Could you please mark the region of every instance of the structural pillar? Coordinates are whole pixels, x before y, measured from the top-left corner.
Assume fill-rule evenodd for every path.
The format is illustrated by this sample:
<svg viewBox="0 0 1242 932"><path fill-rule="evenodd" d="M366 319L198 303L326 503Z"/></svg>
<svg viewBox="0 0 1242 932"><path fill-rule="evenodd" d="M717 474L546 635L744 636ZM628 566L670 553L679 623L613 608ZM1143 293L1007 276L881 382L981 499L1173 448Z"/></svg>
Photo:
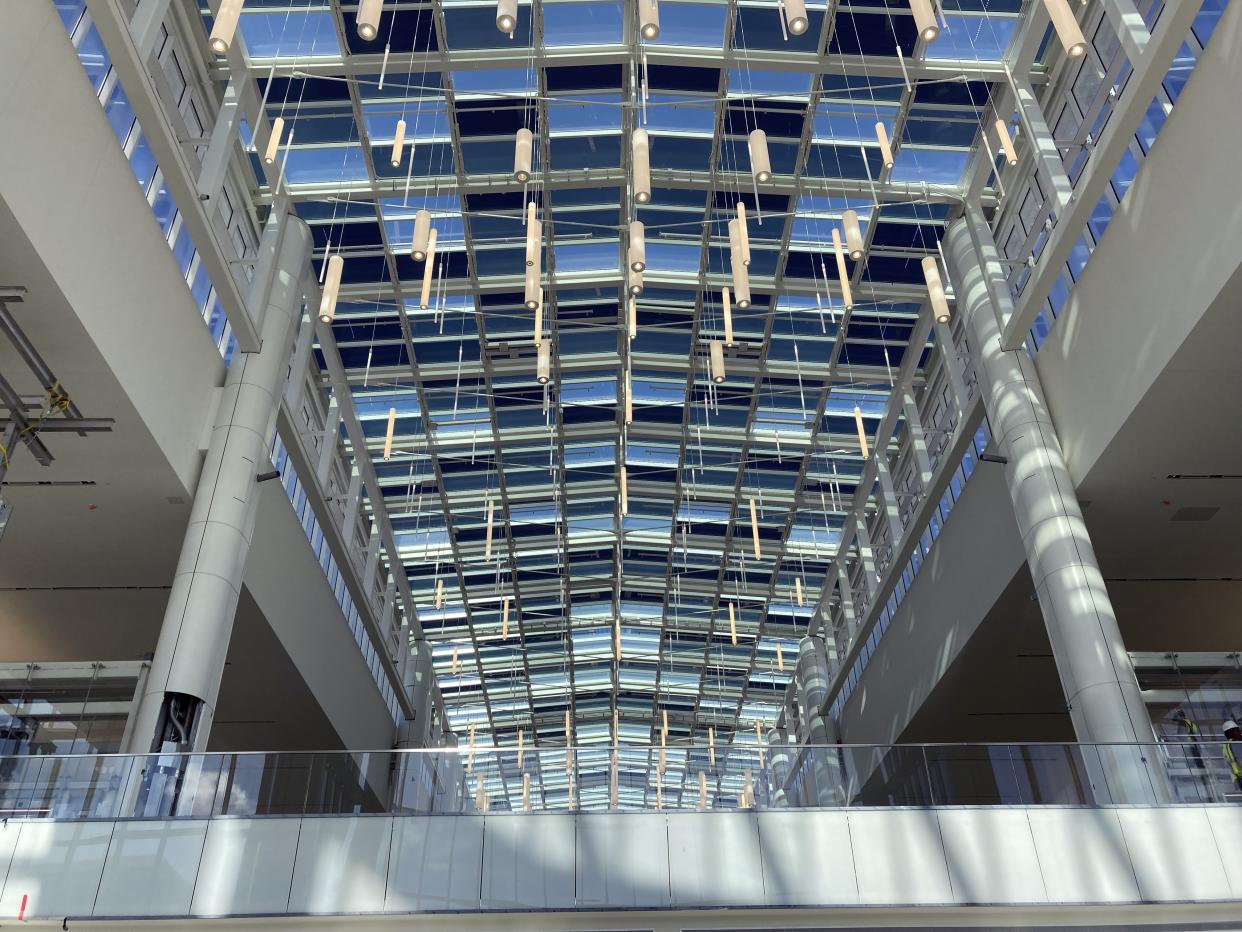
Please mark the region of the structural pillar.
<svg viewBox="0 0 1242 932"><path fill-rule="evenodd" d="M277 408L284 389L295 325L302 311L301 281L311 254L311 232L302 220L290 217L287 222L263 320L259 353L239 354L230 366L194 502L150 672L133 731L131 751L202 751L207 744L253 531L260 488L255 478L267 460Z"/></svg>
<svg viewBox="0 0 1242 932"><path fill-rule="evenodd" d="M1001 349L1001 327L993 296L1008 302L1008 291L989 289L987 268L973 242L967 219L950 224L943 242L958 308L972 346L977 351L976 374L993 434L1007 459L1005 474L1016 519L1077 738L1083 744L1147 742L1148 747L1083 747L1082 752L1100 802L1139 803L1166 799L1167 781L1155 754L1153 732L1132 665L1125 648L1054 427L1047 410L1035 365L1025 350L1005 351Z"/></svg>
<svg viewBox="0 0 1242 932"><path fill-rule="evenodd" d="M801 802L808 806L829 806L838 804L841 797L838 776L832 764L831 738L828 721L823 716L831 680L824 641L815 635L801 638L794 680L799 710L800 766L802 781Z"/></svg>

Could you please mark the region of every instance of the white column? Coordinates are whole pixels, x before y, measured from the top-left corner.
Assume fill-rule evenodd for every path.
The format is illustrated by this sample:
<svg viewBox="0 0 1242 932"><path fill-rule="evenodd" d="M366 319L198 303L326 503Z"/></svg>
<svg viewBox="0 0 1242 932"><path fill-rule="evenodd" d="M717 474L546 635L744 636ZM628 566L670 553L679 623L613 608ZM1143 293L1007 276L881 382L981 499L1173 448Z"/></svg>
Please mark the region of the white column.
<svg viewBox="0 0 1242 932"><path fill-rule="evenodd" d="M303 220L289 218L262 327L260 353L237 355L230 367L192 509L150 673L138 712L131 750L143 752L165 748L203 750L208 739L252 535L259 491L256 475L266 461L276 409L283 391L294 327L302 308L300 284L311 253L311 233Z"/></svg>
<svg viewBox="0 0 1242 932"><path fill-rule="evenodd" d="M992 432L1007 460L1005 472L1015 515L1078 741L1085 743L1154 742L1153 732L1092 546L1032 359L1024 351L1001 350L1001 329L993 299L1008 301L1008 290L989 289L987 270L974 246L967 220L961 219L949 226L944 244L958 309L977 354L976 373ZM1166 784L1163 770L1152 754L1130 749L1103 749L1098 755L1090 748L1083 749L1092 772L1099 800L1135 803L1164 798Z"/></svg>
<svg viewBox="0 0 1242 932"><path fill-rule="evenodd" d="M799 710L800 766L803 789L801 799L806 806L827 806L839 804L842 800L839 774L833 766L836 754L828 748L833 739L829 720L823 716L831 680L824 641L820 637L808 636L800 640L798 659L793 676Z"/></svg>

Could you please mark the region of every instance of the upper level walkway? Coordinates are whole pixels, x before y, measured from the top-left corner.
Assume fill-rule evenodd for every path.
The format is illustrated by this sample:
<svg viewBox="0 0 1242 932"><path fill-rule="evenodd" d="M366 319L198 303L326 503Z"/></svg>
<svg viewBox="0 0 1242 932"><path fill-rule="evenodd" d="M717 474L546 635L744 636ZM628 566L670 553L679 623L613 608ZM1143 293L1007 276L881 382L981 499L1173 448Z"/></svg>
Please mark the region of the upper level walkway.
<svg viewBox="0 0 1242 932"><path fill-rule="evenodd" d="M1218 744L1142 748L1024 745L785 748L667 747L644 747L514 750L471 749L360 754L6 758L0 761L0 803L8 815L0 829L0 916L28 919L168 920L239 917L230 929L277 917L350 917L350 923L436 913L436 929L467 921L447 914L590 910L592 915L556 918L558 928L725 928L743 921L767 926L917 924L1047 927L1098 921L1123 927L1210 928L1238 913L1242 892L1242 810L1228 802L1236 786L1217 764ZM1113 806L1096 766L1111 754L1157 756L1165 762L1173 794L1164 804ZM620 926L603 913L627 911ZM377 787L375 774L388 774L388 787Z"/></svg>

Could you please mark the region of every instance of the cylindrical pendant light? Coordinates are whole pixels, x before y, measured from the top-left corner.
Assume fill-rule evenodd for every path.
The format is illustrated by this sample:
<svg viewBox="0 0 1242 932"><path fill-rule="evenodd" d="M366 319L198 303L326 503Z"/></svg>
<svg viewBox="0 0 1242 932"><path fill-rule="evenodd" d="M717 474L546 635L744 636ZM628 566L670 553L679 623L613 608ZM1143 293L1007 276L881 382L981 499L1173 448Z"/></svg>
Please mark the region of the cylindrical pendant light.
<svg viewBox="0 0 1242 932"><path fill-rule="evenodd" d="M517 728L517 766L520 771L523 767L524 755L524 730L521 728Z"/></svg>
<svg viewBox="0 0 1242 932"><path fill-rule="evenodd" d="M804 34L808 27L808 18L804 0L784 0L784 10L788 32L795 36Z"/></svg>
<svg viewBox="0 0 1242 932"><path fill-rule="evenodd" d="M637 322L636 301L634 297L630 297L627 303L628 329L628 336L630 340L635 339L637 334Z"/></svg>
<svg viewBox="0 0 1242 932"><path fill-rule="evenodd" d="M801 577L795 577L795 592L796 602L799 607L804 606L804 595Z"/></svg>
<svg viewBox="0 0 1242 932"><path fill-rule="evenodd" d="M635 220L629 224L629 248L628 252L630 268L636 272L643 272L646 267L645 242L645 227L641 221Z"/></svg>
<svg viewBox="0 0 1242 932"><path fill-rule="evenodd" d="M523 773L523 788L522 792L523 798L523 807L525 811L531 810L530 787L530 773ZM521 766L519 762L519 767Z"/></svg>
<svg viewBox="0 0 1242 932"><path fill-rule="evenodd" d="M572 720L570 711L567 707L565 711L564 731L565 731L567 747L569 746L572 740Z"/></svg>
<svg viewBox="0 0 1242 932"><path fill-rule="evenodd" d="M947 301L944 287L940 273L936 256L930 255L922 259L922 267L936 323L943 324L949 323L950 318L950 311Z"/></svg>
<svg viewBox="0 0 1242 932"><path fill-rule="evenodd" d="M638 7L640 26L640 31L644 39L651 41L657 39L660 33L658 4L657 0L638 0Z"/></svg>
<svg viewBox="0 0 1242 932"><path fill-rule="evenodd" d="M444 585L442 579L436 579L435 596L435 607L438 609L442 608L444 597ZM392 409L391 413L395 415L395 409Z"/></svg>
<svg viewBox="0 0 1242 932"><path fill-rule="evenodd" d="M840 286L845 309L850 310L853 306L852 290L848 273L846 269L844 253L839 232L834 226L832 236Z"/></svg>
<svg viewBox="0 0 1242 932"><path fill-rule="evenodd" d="M632 134L632 175L634 199L639 204L649 203L651 199L651 186L648 133L641 129L635 129Z"/></svg>
<svg viewBox="0 0 1242 932"><path fill-rule="evenodd" d="M524 127L517 130L515 143L514 179L520 183L526 183L530 178L532 168L534 135L530 129Z"/></svg>
<svg viewBox="0 0 1242 932"><path fill-rule="evenodd" d="M534 312L533 341L536 347L540 346L543 341L542 335L543 327L543 294L541 289L540 300Z"/></svg>
<svg viewBox="0 0 1242 932"><path fill-rule="evenodd" d="M383 454L384 461L390 460L392 452L397 411L396 407L390 407L388 412ZM442 582L440 582L441 590L442 592Z"/></svg>
<svg viewBox="0 0 1242 932"><path fill-rule="evenodd" d="M616 749L611 753L610 763L609 786L609 803L611 809L618 809L618 763Z"/></svg>
<svg viewBox="0 0 1242 932"><path fill-rule="evenodd" d="M507 35L515 32L517 9L518 5L517 0L498 0L497 4L496 25L498 30Z"/></svg>
<svg viewBox="0 0 1242 932"><path fill-rule="evenodd" d="M1045 7L1061 42L1067 54L1071 57L1080 57L1086 52L1086 40L1076 19L1072 9L1065 0L1044 0Z"/></svg>
<svg viewBox="0 0 1242 932"><path fill-rule="evenodd" d="M864 424L860 407L856 405L854 408L854 416L856 428L861 454L864 460L870 457L866 429Z"/></svg>
<svg viewBox="0 0 1242 932"><path fill-rule="evenodd" d="M885 125L881 122L876 122L876 134L882 155L883 164L886 169L891 169L895 162L892 148Z"/></svg>
<svg viewBox="0 0 1242 932"><path fill-rule="evenodd" d="M698 774L699 794L698 809L707 809L707 782L705 772L700 770Z"/></svg>
<svg viewBox="0 0 1242 932"><path fill-rule="evenodd" d="M851 259L857 261L862 258L864 250L864 241L857 211L850 209L844 212L842 217L845 234L845 240Z"/></svg>
<svg viewBox="0 0 1242 932"><path fill-rule="evenodd" d="M627 467L623 464L620 468L620 512L622 516L628 515L628 474Z"/></svg>
<svg viewBox="0 0 1242 932"><path fill-rule="evenodd" d="M725 381L726 375L723 350L723 346L721 342L717 340L712 340L709 344L709 365L711 378L713 383L720 384Z"/></svg>
<svg viewBox="0 0 1242 932"><path fill-rule="evenodd" d="M737 219L732 219L728 221L727 227L730 250L730 260L735 263L743 260L743 256L739 223ZM741 264L745 265L744 260Z"/></svg>
<svg viewBox="0 0 1242 932"><path fill-rule="evenodd" d="M486 505L485 553L485 560L491 558L493 545L494 521L494 502L489 498Z"/></svg>
<svg viewBox="0 0 1242 932"><path fill-rule="evenodd" d="M209 39L209 44L213 52L222 55L227 53L238 25L243 6L245 0L222 0L213 21L213 26Z"/></svg>
<svg viewBox="0 0 1242 932"><path fill-rule="evenodd" d="M749 266L751 262L751 254L745 204L739 200L737 204L737 223L738 245L744 265Z"/></svg>
<svg viewBox="0 0 1242 932"><path fill-rule="evenodd" d="M424 261L426 257L427 246L430 232L431 218L429 211L425 209L421 209L416 212L413 232L411 256L416 261Z"/></svg>
<svg viewBox="0 0 1242 932"><path fill-rule="evenodd" d="M762 724L756 720L754 724L756 735L758 756L760 768L764 766L764 758ZM780 646L778 642L778 653ZM749 779L749 770L747 773Z"/></svg>
<svg viewBox="0 0 1242 932"><path fill-rule="evenodd" d="M661 709L662 717L661 734L662 744L667 737L669 729L668 722L668 714L667 709Z"/></svg>
<svg viewBox="0 0 1242 932"><path fill-rule="evenodd" d="M776 650L777 666L778 672L784 672L784 662L782 645L778 642L776 646Z"/></svg>
<svg viewBox="0 0 1242 932"><path fill-rule="evenodd" d="M489 802L482 776L476 777L476 789L475 800L477 809L484 814L488 811Z"/></svg>
<svg viewBox="0 0 1242 932"><path fill-rule="evenodd" d="M264 155L263 160L266 165L273 165L278 154L284 128L285 122L282 117L276 117L272 123L268 143Z"/></svg>
<svg viewBox="0 0 1242 932"><path fill-rule="evenodd" d="M772 173L766 134L763 129L755 129L749 134L748 145L750 155L752 174L757 182L764 183L771 179Z"/></svg>
<svg viewBox="0 0 1242 932"><path fill-rule="evenodd" d="M356 30L359 37L365 41L371 41L375 39L378 33L380 19L382 11L383 0L360 0L356 17Z"/></svg>
<svg viewBox="0 0 1242 932"><path fill-rule="evenodd" d="M751 306L751 298L747 271L744 265L737 261L733 261L731 267L734 295L738 309L746 310Z"/></svg>
<svg viewBox="0 0 1242 932"><path fill-rule="evenodd" d="M714 726L708 725L708 732L709 763L714 768L716 764L715 736Z"/></svg>
<svg viewBox="0 0 1242 932"><path fill-rule="evenodd" d="M628 291L631 296L636 296L642 293L644 285L642 272L636 272L631 269L627 269L627 285Z"/></svg>
<svg viewBox="0 0 1242 932"><path fill-rule="evenodd" d="M1018 158L1008 126L1004 120L999 119L995 121L995 126L1000 146L1010 167L1018 165Z"/></svg>
<svg viewBox="0 0 1242 932"><path fill-rule="evenodd" d="M625 379L625 423L628 425L632 423L633 417L633 401L632 378L630 371L627 368Z"/></svg>
<svg viewBox="0 0 1242 932"><path fill-rule="evenodd" d="M539 307L541 291L539 270L538 266L527 267L525 275L524 294L525 307L532 311Z"/></svg>
<svg viewBox="0 0 1242 932"><path fill-rule="evenodd" d="M525 265L529 268L540 266L541 248L543 233L543 223L535 218L534 205L532 201L528 215L526 235Z"/></svg>
<svg viewBox="0 0 1242 932"><path fill-rule="evenodd" d="M939 35L939 28L931 0L909 0L916 26L922 39L927 43L934 41Z"/></svg>
<svg viewBox="0 0 1242 932"><path fill-rule="evenodd" d="M548 384L550 377L550 341L543 341L538 348L537 353L537 367L536 376L539 384Z"/></svg>
<svg viewBox="0 0 1242 932"><path fill-rule="evenodd" d="M738 641L735 608L734 602L727 603L729 620L730 639L733 646L737 646Z"/></svg>
<svg viewBox="0 0 1242 932"><path fill-rule="evenodd" d="M663 810L662 778L656 782L656 806L657 810Z"/></svg>
<svg viewBox="0 0 1242 932"><path fill-rule="evenodd" d="M406 121L403 119L399 119L396 126L394 141L390 158L390 165L395 168L400 166L403 154L403 147L406 130Z"/></svg>
<svg viewBox="0 0 1242 932"><path fill-rule="evenodd" d="M749 500L749 507L752 536L752 540L754 555L756 559L762 559L762 553L760 543L756 504L755 500L752 496Z"/></svg>
<svg viewBox="0 0 1242 932"><path fill-rule="evenodd" d="M724 286L721 291L722 301L724 333L724 341L726 346L732 347L734 343L732 312L730 294L728 287Z"/></svg>
<svg viewBox="0 0 1242 932"><path fill-rule="evenodd" d="M343 270L343 258L337 253L329 259L325 281L321 296L321 302L318 316L321 323L330 324L334 319Z"/></svg>
<svg viewBox="0 0 1242 932"><path fill-rule="evenodd" d="M438 234L436 229L432 228L428 235L420 303L423 308L430 308L431 289L434 275L435 254Z"/></svg>
<svg viewBox="0 0 1242 932"><path fill-rule="evenodd" d="M510 605L510 596L504 596L502 603L502 638L507 640L508 636L509 611Z"/></svg>
<svg viewBox="0 0 1242 932"><path fill-rule="evenodd" d="M459 662L459 648L455 645L452 649L451 658L451 675L458 676L460 667Z"/></svg>

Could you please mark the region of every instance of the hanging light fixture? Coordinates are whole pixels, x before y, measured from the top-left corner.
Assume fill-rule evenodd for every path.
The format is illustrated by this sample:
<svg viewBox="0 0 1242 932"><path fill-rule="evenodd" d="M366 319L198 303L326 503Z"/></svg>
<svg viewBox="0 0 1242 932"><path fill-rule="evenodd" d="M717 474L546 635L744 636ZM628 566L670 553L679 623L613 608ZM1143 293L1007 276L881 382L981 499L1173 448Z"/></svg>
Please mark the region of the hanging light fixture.
<svg viewBox="0 0 1242 932"><path fill-rule="evenodd" d="M783 6L787 29L790 34L798 36L806 32L808 25L808 18L804 0L784 0Z"/></svg>
<svg viewBox="0 0 1242 932"><path fill-rule="evenodd" d="M535 308L534 316L533 337L534 346L538 347L542 344L543 318L544 295L541 289L539 305Z"/></svg>
<svg viewBox="0 0 1242 932"><path fill-rule="evenodd" d="M751 306L751 297L747 270L744 265L740 263L734 254L731 264L734 297L738 308L744 310Z"/></svg>
<svg viewBox="0 0 1242 932"><path fill-rule="evenodd" d="M661 730L662 744L663 744L669 732L668 717L667 709L662 709L662 723Z"/></svg>
<svg viewBox="0 0 1242 932"><path fill-rule="evenodd" d="M709 343L709 360L710 376L713 383L720 384L725 381L726 374L722 342L712 339Z"/></svg>
<svg viewBox="0 0 1242 932"><path fill-rule="evenodd" d="M795 592L796 602L799 607L804 606L804 595L801 577L795 577Z"/></svg>
<svg viewBox="0 0 1242 932"><path fill-rule="evenodd" d="M752 496L749 500L749 507L752 535L752 539L754 555L756 559L762 559L762 554L760 544L759 529L757 517L757 512L755 499Z"/></svg>
<svg viewBox="0 0 1242 932"><path fill-rule="evenodd" d="M916 26L924 42L929 43L935 40L940 32L931 0L909 0Z"/></svg>
<svg viewBox="0 0 1242 932"><path fill-rule="evenodd" d="M502 638L507 640L508 636L510 597L506 595L503 599L502 604Z"/></svg>
<svg viewBox="0 0 1242 932"><path fill-rule="evenodd" d="M846 244L851 260L858 261L862 259L864 251L864 241L858 215L854 209L848 209L842 215Z"/></svg>
<svg viewBox="0 0 1242 932"><path fill-rule="evenodd" d="M436 609L442 609L444 597L444 585L442 579L437 579L436 581L434 605Z"/></svg>
<svg viewBox="0 0 1242 932"><path fill-rule="evenodd" d="M515 146L514 179L523 185L530 179L532 167L533 153L533 133L530 129L523 127L516 131Z"/></svg>
<svg viewBox="0 0 1242 932"><path fill-rule="evenodd" d="M397 411L396 407L390 407L388 413L383 453L383 459L386 461L390 460L392 452Z"/></svg>
<svg viewBox="0 0 1242 932"><path fill-rule="evenodd" d="M424 261L426 258L428 241L430 232L431 218L429 211L425 209L421 209L416 212L413 231L411 257L416 261Z"/></svg>
<svg viewBox="0 0 1242 932"><path fill-rule="evenodd" d="M766 134L763 129L755 129L749 134L748 143L752 173L757 183L765 183L771 179L772 173Z"/></svg>
<svg viewBox="0 0 1242 932"><path fill-rule="evenodd" d="M701 770L698 773L699 795L698 808L702 810L707 808L707 784L705 772Z"/></svg>
<svg viewBox="0 0 1242 932"><path fill-rule="evenodd" d="M636 296L642 293L644 285L642 272L636 272L631 268L627 270L627 290L632 297Z"/></svg>
<svg viewBox="0 0 1242 932"><path fill-rule="evenodd" d="M751 257L749 233L744 202L739 200L737 204L737 227L738 245L744 265L749 266L751 262Z"/></svg>
<svg viewBox="0 0 1242 932"><path fill-rule="evenodd" d="M337 253L329 259L325 282L321 296L321 301L318 318L322 324L331 324L334 319L343 270L343 258Z"/></svg>
<svg viewBox="0 0 1242 932"><path fill-rule="evenodd" d="M263 159L264 164L269 165L273 165L278 154L284 128L285 124L283 117L276 117L272 123L268 142Z"/></svg>
<svg viewBox="0 0 1242 932"><path fill-rule="evenodd" d="M632 177L635 202L641 204L649 203L651 199L651 186L648 133L641 129L635 129L632 134Z"/></svg>
<svg viewBox="0 0 1242 932"><path fill-rule="evenodd" d="M455 645L452 649L451 660L451 672L453 676L457 676L459 673L459 648Z"/></svg>
<svg viewBox="0 0 1242 932"><path fill-rule="evenodd" d="M628 474L626 465L622 464L620 468L620 512L622 516L628 515Z"/></svg>
<svg viewBox="0 0 1242 932"><path fill-rule="evenodd" d="M764 765L763 737L761 724L757 719L754 724L757 742L757 748L759 763L761 769ZM778 642L778 652L780 647Z"/></svg>
<svg viewBox="0 0 1242 932"><path fill-rule="evenodd" d="M894 159L893 152L886 128L883 122L876 122L876 134L878 143L881 150L883 164L886 169L891 169L894 165Z"/></svg>
<svg viewBox="0 0 1242 932"><path fill-rule="evenodd" d="M844 254L839 231L834 227L832 231L832 237L843 303L846 310L850 310L854 305L849 275L846 268Z"/></svg>
<svg viewBox="0 0 1242 932"><path fill-rule="evenodd" d="M613 644L614 650L614 659L619 662L622 658L622 646L620 622L619 618L614 620Z"/></svg>
<svg viewBox="0 0 1242 932"><path fill-rule="evenodd" d="M434 275L435 254L438 234L436 229L432 228L429 233L427 241L420 305L424 308L430 308L431 289Z"/></svg>
<svg viewBox="0 0 1242 932"><path fill-rule="evenodd" d="M922 267L936 323L941 324L947 324L950 319L950 310L946 298L944 286L941 277L936 256L930 255L922 259Z"/></svg>
<svg viewBox="0 0 1242 932"><path fill-rule="evenodd" d="M485 555L485 560L490 559L492 554L494 526L494 502L489 498L486 505Z"/></svg>
<svg viewBox="0 0 1242 932"><path fill-rule="evenodd" d="M476 727L474 723L468 724L468 746L467 769L471 771L473 764L474 753L475 745L475 733Z"/></svg>
<svg viewBox="0 0 1242 932"><path fill-rule="evenodd" d="M854 415L856 430L862 457L865 461L870 455L867 439L867 434L860 407L856 405L854 408Z"/></svg>
<svg viewBox="0 0 1242 932"><path fill-rule="evenodd" d="M537 365L536 376L539 384L544 385L548 383L550 378L550 341L543 341L539 346L537 352Z"/></svg>
<svg viewBox="0 0 1242 932"><path fill-rule="evenodd" d="M1008 163L1011 167L1018 165L1018 158L1008 126L1003 119L997 119L995 123L995 127L999 143Z"/></svg>
<svg viewBox="0 0 1242 932"><path fill-rule="evenodd" d="M715 737L714 726L708 725L708 738L709 760L710 766L714 768L716 765L716 760Z"/></svg>
<svg viewBox="0 0 1242 932"><path fill-rule="evenodd" d="M724 341L726 346L731 347L734 345L733 325L730 293L728 287L724 286L721 291L722 301L724 333Z"/></svg>
<svg viewBox="0 0 1242 932"><path fill-rule="evenodd" d="M635 220L629 224L629 264L632 271L640 273L644 271L646 267L645 240L645 227L641 221Z"/></svg>
<svg viewBox="0 0 1242 932"><path fill-rule="evenodd" d="M627 367L625 378L625 425L631 425L633 418L633 401L632 378L631 373Z"/></svg>
<svg viewBox="0 0 1242 932"><path fill-rule="evenodd" d="M524 299L526 308L532 311L539 307L541 291L540 280L540 274L538 266L534 266L526 268L524 283Z"/></svg>
<svg viewBox="0 0 1242 932"><path fill-rule="evenodd" d="M209 44L213 52L220 55L226 54L230 46L238 25L243 6L245 0L222 0L214 18L212 30L209 39Z"/></svg>
<svg viewBox="0 0 1242 932"><path fill-rule="evenodd" d="M498 31L510 36L515 31L517 10L518 5L517 0L498 0L497 5L496 24Z"/></svg>
<svg viewBox="0 0 1242 932"><path fill-rule="evenodd" d="M406 121L402 118L397 121L390 161L391 166L395 168L400 166L402 159L404 142L406 130Z"/></svg>
<svg viewBox="0 0 1242 932"><path fill-rule="evenodd" d="M1086 41L1084 36L1073 12L1066 0L1044 0L1045 7L1066 53L1071 57L1080 57L1086 52Z"/></svg>
<svg viewBox="0 0 1242 932"><path fill-rule="evenodd" d="M614 749L611 755L610 762L609 791L609 796L610 808L614 810L618 808L618 763L616 750Z"/></svg>
<svg viewBox="0 0 1242 932"><path fill-rule="evenodd" d="M542 239L542 224L537 218L537 210L535 202L531 200L528 204L526 222L526 246L525 263L528 268L538 265L540 260L540 246Z"/></svg>
<svg viewBox="0 0 1242 932"><path fill-rule="evenodd" d="M629 340L635 339L637 334L637 324L636 301L634 297L630 297L627 303L628 329L628 336Z"/></svg>
<svg viewBox="0 0 1242 932"><path fill-rule="evenodd" d="M523 807L525 811L530 811L531 807L530 788L530 773L523 773L523 788L522 792L523 798ZM519 767L522 765L519 762Z"/></svg>
<svg viewBox="0 0 1242 932"><path fill-rule="evenodd" d="M784 662L782 645L778 642L776 646L776 655L778 672L784 672ZM758 724L757 726L756 725L758 731Z"/></svg>
<svg viewBox="0 0 1242 932"><path fill-rule="evenodd" d="M517 730L517 766L520 771L523 768L524 754L524 731L520 726Z"/></svg>
<svg viewBox="0 0 1242 932"><path fill-rule="evenodd" d="M737 626L736 623L735 606L733 602L727 603L729 620L730 639L733 646L738 644Z"/></svg>
<svg viewBox="0 0 1242 932"><path fill-rule="evenodd" d="M639 0L638 6L640 25L640 31L644 39L652 41L658 38L660 33L658 4L657 0Z"/></svg>
<svg viewBox="0 0 1242 932"><path fill-rule="evenodd" d="M356 17L356 30L359 37L365 41L372 41L377 37L380 19L382 11L383 0L360 0Z"/></svg>

